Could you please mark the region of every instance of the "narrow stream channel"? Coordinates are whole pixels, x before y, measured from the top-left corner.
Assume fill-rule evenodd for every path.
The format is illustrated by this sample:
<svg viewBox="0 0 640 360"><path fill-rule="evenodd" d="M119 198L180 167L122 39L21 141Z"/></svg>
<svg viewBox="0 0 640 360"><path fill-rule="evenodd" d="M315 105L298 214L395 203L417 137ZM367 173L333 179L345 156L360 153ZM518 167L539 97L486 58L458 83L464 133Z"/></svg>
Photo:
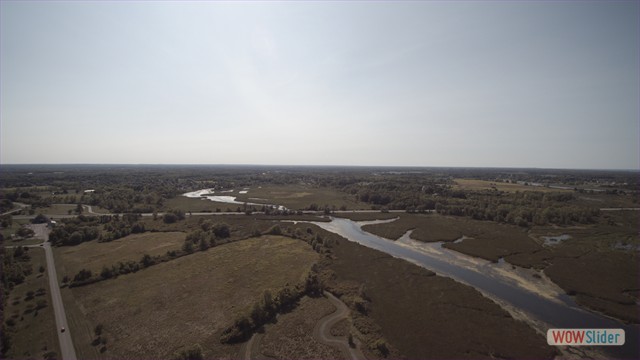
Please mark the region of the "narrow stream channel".
<svg viewBox="0 0 640 360"><path fill-rule="evenodd" d="M473 287L489 297L513 307L534 319L545 333L547 328L623 328L626 334L626 343L622 346L604 346L594 349L616 358L637 358L639 354L638 339L638 326L625 325L613 319L581 309L575 303L573 299L562 292L542 294L524 287L507 271L498 271L497 266L505 268L504 264L487 264L480 260L442 248L437 244L426 244L422 248L406 235L396 242L366 232L360 227L364 224L373 222L355 222L347 219L333 218L331 222L312 222L317 226L342 236L349 240L386 253L392 256L406 260L433 271L439 275L449 277ZM470 265L470 259L476 259Z"/></svg>

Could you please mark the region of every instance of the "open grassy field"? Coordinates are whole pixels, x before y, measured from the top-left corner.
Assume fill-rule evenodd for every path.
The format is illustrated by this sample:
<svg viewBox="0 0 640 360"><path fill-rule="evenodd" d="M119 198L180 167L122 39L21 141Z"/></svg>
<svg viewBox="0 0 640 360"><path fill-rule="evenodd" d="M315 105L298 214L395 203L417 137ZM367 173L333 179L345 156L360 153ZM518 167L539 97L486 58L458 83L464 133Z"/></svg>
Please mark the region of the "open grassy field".
<svg viewBox="0 0 640 360"><path fill-rule="evenodd" d="M139 234L134 234L109 242L100 243L96 240L79 244L75 246L61 247L54 248L54 255L62 264L62 271L57 272L60 277L67 275L71 278L82 269L87 269L98 274L104 266L111 267L119 262L134 261L139 261L144 254L153 255L162 255L171 250L177 250L181 248L186 237L185 232L146 232Z"/></svg>
<svg viewBox="0 0 640 360"><path fill-rule="evenodd" d="M196 344L202 346L205 358L225 358L237 356L239 346L221 345L220 332L242 314L246 314L266 289L273 292L287 284L295 284L304 279L312 264L318 260L318 255L303 241L276 236L263 236L220 246L151 267L142 271L87 286L64 290L72 292L76 304L74 317L84 317L84 321L90 324L83 329L91 329L98 324L103 324L107 350L101 356L108 358L171 358L178 351ZM86 352L77 345L80 358L96 358L96 352ZM92 336L81 336L73 331L74 340L85 341Z"/></svg>
<svg viewBox="0 0 640 360"><path fill-rule="evenodd" d="M282 205L292 210L304 209L308 208L311 204L315 204L323 209L325 205L339 209L343 207L346 209L368 209L370 205L355 201L354 197L331 188L320 188L307 185L289 185L285 186L269 185L249 189L247 193L241 195L237 189L232 192L226 193L216 192L216 195L222 195L235 196L237 201L242 202L262 204ZM242 207L242 204L235 204L216 202L194 198L189 198L182 196L178 196L166 201L163 206L164 210L173 209L181 209L185 211L200 212L214 212L218 210L224 212L228 210L236 211L238 207ZM261 205L253 205L259 210Z"/></svg>
<svg viewBox="0 0 640 360"><path fill-rule="evenodd" d="M574 191L572 190L568 190L549 188L540 186L536 186L513 183L496 182L483 180L469 179L454 179L454 188L462 190L469 190L474 191L495 189L499 191L511 192L520 191L532 191L553 192L557 192Z"/></svg>
<svg viewBox="0 0 640 360"><path fill-rule="evenodd" d="M7 324L12 323L16 325L9 326L12 345L6 356L7 359L26 359L43 358L46 353L53 352L59 357L60 353L57 332L48 282L48 276L45 270L42 274L39 270L42 265L46 270L46 263L44 250L39 248L31 248L28 252L31 258L33 273L26 278L25 282L14 287L7 300L3 321ZM28 296L29 292L34 292L34 296ZM39 309L38 303L45 306Z"/></svg>
<svg viewBox="0 0 640 360"><path fill-rule="evenodd" d="M324 297L312 298L305 296L300 301L299 305L291 312L279 316L276 323L265 326L265 334L260 343L260 352L267 357L275 359L338 359L343 358L343 354L338 350L317 341L313 336L314 327L321 318L335 311L335 307Z"/></svg>
<svg viewBox="0 0 640 360"><path fill-rule="evenodd" d="M356 289L364 289L364 295L370 299L369 316L378 324L384 337L404 357L412 359L426 359L501 358L536 359L553 358L555 350L548 346L543 336L537 333L525 323L515 320L497 304L486 298L474 289L447 278L437 276L427 270L410 263L342 239L333 250L335 257L329 267L335 274L329 288L340 295L343 283L354 283ZM340 298L354 296L344 292Z"/></svg>
<svg viewBox="0 0 640 360"><path fill-rule="evenodd" d="M294 210L308 208L311 204L315 204L322 208L326 205L330 207L334 206L338 209L343 207L349 210L356 209L367 209L371 207L367 204L356 201L354 197L350 195L331 188L323 188L307 185L289 185L285 186L269 185L256 188L250 188L246 194L239 194L235 193L229 195L238 196L238 201L243 201L261 203L265 203L281 205Z"/></svg>
<svg viewBox="0 0 640 360"><path fill-rule="evenodd" d="M33 241L29 241L29 239L25 239L14 237L12 240L12 235L15 235L18 230L24 225L30 224L30 220L23 220L13 219L11 226L1 229L0 232L4 238L7 245L23 245L36 243L41 242L41 240Z"/></svg>
<svg viewBox="0 0 640 360"><path fill-rule="evenodd" d="M242 204L234 204L218 202L214 202L206 199L190 198L183 196L176 196L164 202L162 210L179 209L188 212L215 212L219 209L221 212L232 211L236 211L239 206L242 207Z"/></svg>
<svg viewBox="0 0 640 360"><path fill-rule="evenodd" d="M76 204L65 204L57 203L43 208L39 208L36 210L36 214L43 214L52 217L63 215L75 214ZM106 214L111 212L98 206L91 206L93 213L100 214ZM83 214L88 216L95 215L89 212L86 207L83 207Z"/></svg>

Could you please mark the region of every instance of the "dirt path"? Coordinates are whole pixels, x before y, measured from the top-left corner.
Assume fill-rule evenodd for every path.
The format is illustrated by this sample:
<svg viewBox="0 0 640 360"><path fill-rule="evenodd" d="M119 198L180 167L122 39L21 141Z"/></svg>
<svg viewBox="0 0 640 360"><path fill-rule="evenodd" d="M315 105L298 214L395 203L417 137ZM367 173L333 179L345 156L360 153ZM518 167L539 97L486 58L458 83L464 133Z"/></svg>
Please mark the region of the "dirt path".
<svg viewBox="0 0 640 360"><path fill-rule="evenodd" d="M330 293L325 291L323 295L337 308L334 312L318 320L313 330L313 337L320 342L335 348L339 348L344 354L346 359L357 360L366 358L359 349L350 347L346 339L332 336L329 331L335 324L349 315L349 309L343 302ZM244 360L254 360L271 359L260 352L260 342L264 334L260 333L254 333L252 337L245 343L241 346L238 358Z"/></svg>
<svg viewBox="0 0 640 360"><path fill-rule="evenodd" d="M348 316L350 311L346 305L332 294L325 291L324 294L331 303L336 307L336 311L319 320L316 325L313 332L314 337L319 341L327 345L340 348L347 358L352 360L365 359L365 358L359 348L352 348L348 343L346 339L332 336L330 333L330 329L338 322Z"/></svg>

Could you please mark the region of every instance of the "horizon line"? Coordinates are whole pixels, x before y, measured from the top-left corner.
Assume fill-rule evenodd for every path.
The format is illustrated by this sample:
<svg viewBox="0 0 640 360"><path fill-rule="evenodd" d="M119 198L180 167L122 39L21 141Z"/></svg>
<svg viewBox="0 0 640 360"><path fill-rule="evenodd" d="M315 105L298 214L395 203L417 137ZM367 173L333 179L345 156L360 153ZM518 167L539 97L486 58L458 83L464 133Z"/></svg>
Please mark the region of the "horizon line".
<svg viewBox="0 0 640 360"><path fill-rule="evenodd" d="M525 170L560 170L589 171L611 171L640 172L640 168L633 169L631 168L564 168L558 167L518 166L444 166L422 165L351 165L329 164L320 165L318 164L252 164L230 163L133 163L0 163L0 167L9 166L176 166L193 167L197 166L208 167L221 167L225 166L234 167L295 167L318 168L386 168L411 169L421 168L450 169L502 169Z"/></svg>

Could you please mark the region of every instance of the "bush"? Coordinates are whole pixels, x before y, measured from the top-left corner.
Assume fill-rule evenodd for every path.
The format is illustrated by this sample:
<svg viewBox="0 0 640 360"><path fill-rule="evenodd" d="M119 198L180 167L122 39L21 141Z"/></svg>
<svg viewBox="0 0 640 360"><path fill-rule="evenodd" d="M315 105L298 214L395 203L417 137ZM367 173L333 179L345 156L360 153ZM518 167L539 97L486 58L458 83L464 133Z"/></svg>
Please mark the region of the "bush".
<svg viewBox="0 0 640 360"><path fill-rule="evenodd" d="M178 217L175 214L171 213L165 213L163 217L163 222L169 224L174 223L178 221Z"/></svg>
<svg viewBox="0 0 640 360"><path fill-rule="evenodd" d="M141 233L145 232L145 228L144 224L138 222L133 225L131 229L131 233Z"/></svg>
<svg viewBox="0 0 640 360"><path fill-rule="evenodd" d="M74 282L82 282L91 278L92 277L92 273L91 271L86 269L81 269L74 277Z"/></svg>
<svg viewBox="0 0 640 360"><path fill-rule="evenodd" d="M217 238L226 238L230 237L230 228L228 224L224 223L220 224L216 224L213 228L213 232Z"/></svg>
<svg viewBox="0 0 640 360"><path fill-rule="evenodd" d="M278 225L274 225L274 226L270 228L267 232L268 234L273 235L280 235L282 234L282 230L280 226Z"/></svg>
<svg viewBox="0 0 640 360"><path fill-rule="evenodd" d="M49 220L46 216L42 214L38 214L32 221L33 224L38 224L47 223Z"/></svg>
<svg viewBox="0 0 640 360"><path fill-rule="evenodd" d="M201 345L197 344L191 348L186 350L182 350L180 353L176 354L175 359L178 360L202 360L203 358L202 350Z"/></svg>
<svg viewBox="0 0 640 360"><path fill-rule="evenodd" d="M24 227L23 227L19 229L18 228L17 235L21 237L27 238L31 237L35 235L35 233L32 229Z"/></svg>

